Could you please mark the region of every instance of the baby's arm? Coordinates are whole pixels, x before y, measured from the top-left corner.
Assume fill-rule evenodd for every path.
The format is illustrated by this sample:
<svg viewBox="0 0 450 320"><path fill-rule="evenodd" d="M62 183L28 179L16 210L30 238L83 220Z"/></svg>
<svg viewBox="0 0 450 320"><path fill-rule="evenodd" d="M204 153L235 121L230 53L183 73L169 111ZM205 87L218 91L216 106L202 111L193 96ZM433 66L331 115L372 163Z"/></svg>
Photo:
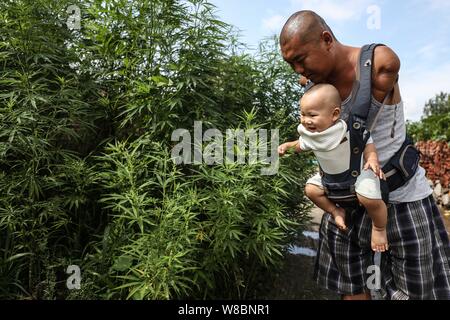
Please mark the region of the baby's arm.
<svg viewBox="0 0 450 320"><path fill-rule="evenodd" d="M364 162L365 160L364 170L370 169L381 179L385 179L384 173L382 171L380 167L378 157L374 143L367 143L364 152Z"/></svg>
<svg viewBox="0 0 450 320"><path fill-rule="evenodd" d="M295 140L297 141L287 142L279 146L278 149L279 156L283 156L286 152L288 150L292 148L295 148L295 152L298 153L300 153L301 152L299 140Z"/></svg>

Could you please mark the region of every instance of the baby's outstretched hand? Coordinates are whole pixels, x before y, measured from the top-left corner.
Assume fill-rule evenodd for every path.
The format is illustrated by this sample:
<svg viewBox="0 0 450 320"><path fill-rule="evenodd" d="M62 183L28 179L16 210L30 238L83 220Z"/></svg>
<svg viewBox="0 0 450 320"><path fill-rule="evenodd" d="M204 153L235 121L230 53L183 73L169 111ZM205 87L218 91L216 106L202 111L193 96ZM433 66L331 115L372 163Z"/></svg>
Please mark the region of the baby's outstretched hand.
<svg viewBox="0 0 450 320"><path fill-rule="evenodd" d="M278 147L278 153L280 157L284 156L288 150L292 148L296 148L298 144L298 141L294 141L292 142L288 142L284 143Z"/></svg>
<svg viewBox="0 0 450 320"><path fill-rule="evenodd" d="M288 148L286 145L286 143L281 145L278 148L278 153L280 157L284 156Z"/></svg>

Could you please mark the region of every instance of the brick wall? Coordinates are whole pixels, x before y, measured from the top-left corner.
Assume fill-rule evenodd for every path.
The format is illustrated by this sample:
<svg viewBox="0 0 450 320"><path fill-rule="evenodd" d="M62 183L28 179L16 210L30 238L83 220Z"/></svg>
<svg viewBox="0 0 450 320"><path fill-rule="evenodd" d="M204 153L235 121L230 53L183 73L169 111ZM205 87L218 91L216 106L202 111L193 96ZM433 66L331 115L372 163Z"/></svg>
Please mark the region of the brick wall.
<svg viewBox="0 0 450 320"><path fill-rule="evenodd" d="M434 190L434 195L438 203L447 207L450 205L449 201L450 173L450 148L448 142L442 141L420 141L415 144L421 153L420 165L426 170L428 179Z"/></svg>
<svg viewBox="0 0 450 320"><path fill-rule="evenodd" d="M418 149L422 154L420 164L427 172L427 177L434 182L438 179L443 187L448 188L450 183L450 148L447 142L443 141L421 141L415 144Z"/></svg>

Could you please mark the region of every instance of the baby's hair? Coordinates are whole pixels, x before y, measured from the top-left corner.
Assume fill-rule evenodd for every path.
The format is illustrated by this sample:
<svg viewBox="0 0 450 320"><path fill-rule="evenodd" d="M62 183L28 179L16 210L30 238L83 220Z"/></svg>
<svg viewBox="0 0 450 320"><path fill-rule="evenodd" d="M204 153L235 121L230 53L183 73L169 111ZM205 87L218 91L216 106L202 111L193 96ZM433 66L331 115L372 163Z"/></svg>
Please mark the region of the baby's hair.
<svg viewBox="0 0 450 320"><path fill-rule="evenodd" d="M318 99L322 105L328 106L332 108L340 107L342 102L340 95L337 89L333 85L327 84L316 84L307 91L300 100L307 99Z"/></svg>

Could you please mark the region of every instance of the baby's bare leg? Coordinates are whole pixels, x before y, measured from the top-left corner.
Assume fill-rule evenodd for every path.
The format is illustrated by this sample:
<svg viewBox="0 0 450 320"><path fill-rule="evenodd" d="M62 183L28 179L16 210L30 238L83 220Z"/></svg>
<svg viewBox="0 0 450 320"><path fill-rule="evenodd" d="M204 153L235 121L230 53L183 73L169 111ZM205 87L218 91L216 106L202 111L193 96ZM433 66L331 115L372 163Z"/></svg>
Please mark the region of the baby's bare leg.
<svg viewBox="0 0 450 320"><path fill-rule="evenodd" d="M305 193L310 200L318 207L326 212L331 213L334 218L336 225L342 230L346 230L347 228L345 224L345 209L338 207L331 201L327 198L325 193L323 189L318 186L311 184L307 184L305 188Z"/></svg>
<svg viewBox="0 0 450 320"><path fill-rule="evenodd" d="M388 249L388 245L386 229L387 221L387 209L386 205L383 200L377 199L370 199L362 196L358 194L358 199L360 203L364 206L368 214L372 220L372 225L371 246L373 251L382 252L386 251Z"/></svg>

